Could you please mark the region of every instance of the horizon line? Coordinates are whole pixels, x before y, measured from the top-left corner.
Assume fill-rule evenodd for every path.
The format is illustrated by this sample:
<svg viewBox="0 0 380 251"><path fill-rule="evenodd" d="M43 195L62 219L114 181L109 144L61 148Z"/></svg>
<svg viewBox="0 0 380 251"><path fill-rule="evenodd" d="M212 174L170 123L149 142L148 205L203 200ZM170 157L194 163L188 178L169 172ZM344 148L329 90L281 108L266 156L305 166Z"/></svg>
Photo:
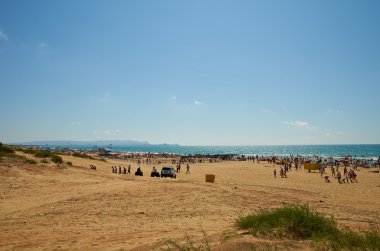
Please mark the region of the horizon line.
<svg viewBox="0 0 380 251"><path fill-rule="evenodd" d="M246 147L259 146L314 146L337 145L380 145L380 143L333 143L311 144L240 144L222 144L214 145L210 144L192 145L188 144L170 143L151 143L147 140L141 141L137 140L117 139L107 139L105 140L38 140L22 142L3 142L3 144L22 145L27 145L32 143L43 142L60 142L58 141L67 142L89 142L87 143L95 142L118 141L129 141L136 142L136 144L131 144L131 146L152 145L174 145L188 147L194 146L203 147L221 147L225 146L234 147L241 147L248 146Z"/></svg>

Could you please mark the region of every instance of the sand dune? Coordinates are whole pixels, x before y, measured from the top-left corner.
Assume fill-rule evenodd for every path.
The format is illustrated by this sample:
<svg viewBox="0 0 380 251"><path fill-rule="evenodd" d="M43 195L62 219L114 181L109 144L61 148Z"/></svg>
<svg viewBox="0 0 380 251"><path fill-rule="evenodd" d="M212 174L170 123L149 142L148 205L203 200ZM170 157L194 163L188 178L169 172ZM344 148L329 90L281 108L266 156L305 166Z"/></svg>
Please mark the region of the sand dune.
<svg viewBox="0 0 380 251"><path fill-rule="evenodd" d="M187 235L196 240L202 238L202 229L211 237L213 246L220 250L243 249L245 241L256 241L254 237L239 236L234 224L238 217L262 210L269 210L290 203L308 203L312 209L329 215L333 215L341 226L363 230L379 226L380 192L380 176L365 169L358 171L358 183L348 184L338 184L335 179L330 183L325 183L317 173L307 173L303 171L291 171L286 179L273 177L273 165L247 162L227 162L195 164L191 165L191 173L186 175L184 170L177 175L177 179L149 177L152 165L141 165L145 177L137 177L133 175L112 174L111 165L132 165L132 173L137 169L137 164L113 160L107 162L64 156L63 160L72 162L74 167L58 168L52 164L42 165L30 165L16 159L3 159L0 163L0 249L65 249L76 250L80 249L103 250L147 250L158 249L166 239L181 240ZM205 183L205 176L208 172L216 175L215 183ZM234 236L232 241L221 244L227 236ZM90 164L97 165L97 171L88 169Z"/></svg>

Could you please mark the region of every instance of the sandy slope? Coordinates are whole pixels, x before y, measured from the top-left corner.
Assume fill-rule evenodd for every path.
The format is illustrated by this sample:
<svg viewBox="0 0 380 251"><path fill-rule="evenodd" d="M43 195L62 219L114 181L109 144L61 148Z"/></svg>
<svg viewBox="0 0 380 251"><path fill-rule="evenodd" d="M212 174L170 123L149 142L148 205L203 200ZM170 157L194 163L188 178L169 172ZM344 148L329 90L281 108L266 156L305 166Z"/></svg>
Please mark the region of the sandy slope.
<svg viewBox="0 0 380 251"><path fill-rule="evenodd" d="M357 172L359 183L351 184L326 183L315 173L298 172L292 171L287 179L273 177L273 165L244 162L230 162L199 164L191 165L191 173L186 175L184 170L174 179L151 178L147 176L150 172L152 165L142 165L145 176L139 177L111 173L111 166L132 164L132 172L136 170L137 164L112 160L104 162L64 156L64 161L71 161L74 166L63 169L59 169L52 165L29 165L13 159L3 159L0 163L0 249L71 249L111 250L122 249L151 250L159 247L165 239L181 240L187 234L195 240L202 237L202 229L211 237L214 247L218 246L222 250L241 249L239 245L244 245L244 241L223 244L219 246L223 239L237 233L234 223L238 217L263 209L272 209L288 203L308 203L312 209L334 216L340 225L360 229L367 229L372 226L379 228L380 190L380 175L364 169ZM212 184L204 182L206 172L216 174L216 182ZM94 171L89 169L89 164L95 164L98 170Z"/></svg>

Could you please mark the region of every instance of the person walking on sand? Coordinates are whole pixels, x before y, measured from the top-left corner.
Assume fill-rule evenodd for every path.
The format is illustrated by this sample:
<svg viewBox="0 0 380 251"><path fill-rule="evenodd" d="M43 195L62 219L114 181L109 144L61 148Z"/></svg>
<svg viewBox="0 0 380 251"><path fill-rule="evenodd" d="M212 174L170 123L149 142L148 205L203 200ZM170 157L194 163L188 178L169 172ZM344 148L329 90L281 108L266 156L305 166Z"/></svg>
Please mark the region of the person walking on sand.
<svg viewBox="0 0 380 251"><path fill-rule="evenodd" d="M276 177L276 173L277 175L276 170L276 169L273 170L274 176L275 179Z"/></svg>
<svg viewBox="0 0 380 251"><path fill-rule="evenodd" d="M131 165L129 165L128 168L128 172L127 172L130 176L131 169Z"/></svg>
<svg viewBox="0 0 380 251"><path fill-rule="evenodd" d="M186 169L187 169L186 174L190 173L190 166L191 165L187 164Z"/></svg>
<svg viewBox="0 0 380 251"><path fill-rule="evenodd" d="M123 174L126 174L127 170L124 166L123 169Z"/></svg>
<svg viewBox="0 0 380 251"><path fill-rule="evenodd" d="M121 174L121 166L119 166L119 174Z"/></svg>

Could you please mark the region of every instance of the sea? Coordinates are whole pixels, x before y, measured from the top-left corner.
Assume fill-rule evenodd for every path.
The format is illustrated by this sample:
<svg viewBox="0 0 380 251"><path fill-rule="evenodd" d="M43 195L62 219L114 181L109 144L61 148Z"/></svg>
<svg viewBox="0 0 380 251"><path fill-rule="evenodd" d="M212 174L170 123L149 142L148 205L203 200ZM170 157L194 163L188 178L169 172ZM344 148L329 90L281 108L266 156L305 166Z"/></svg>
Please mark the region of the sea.
<svg viewBox="0 0 380 251"><path fill-rule="evenodd" d="M162 153L170 153L183 155L206 154L214 155L215 154L227 154L268 156L287 156L294 155L309 156L332 157L337 158L350 156L354 158L369 159L377 160L380 156L380 144L362 144L340 145L269 145L247 146L192 146L170 145L152 145L136 145L135 146L127 145L113 146L111 150L118 152L139 152ZM101 146L91 146L65 145L66 148L84 150L93 150Z"/></svg>

